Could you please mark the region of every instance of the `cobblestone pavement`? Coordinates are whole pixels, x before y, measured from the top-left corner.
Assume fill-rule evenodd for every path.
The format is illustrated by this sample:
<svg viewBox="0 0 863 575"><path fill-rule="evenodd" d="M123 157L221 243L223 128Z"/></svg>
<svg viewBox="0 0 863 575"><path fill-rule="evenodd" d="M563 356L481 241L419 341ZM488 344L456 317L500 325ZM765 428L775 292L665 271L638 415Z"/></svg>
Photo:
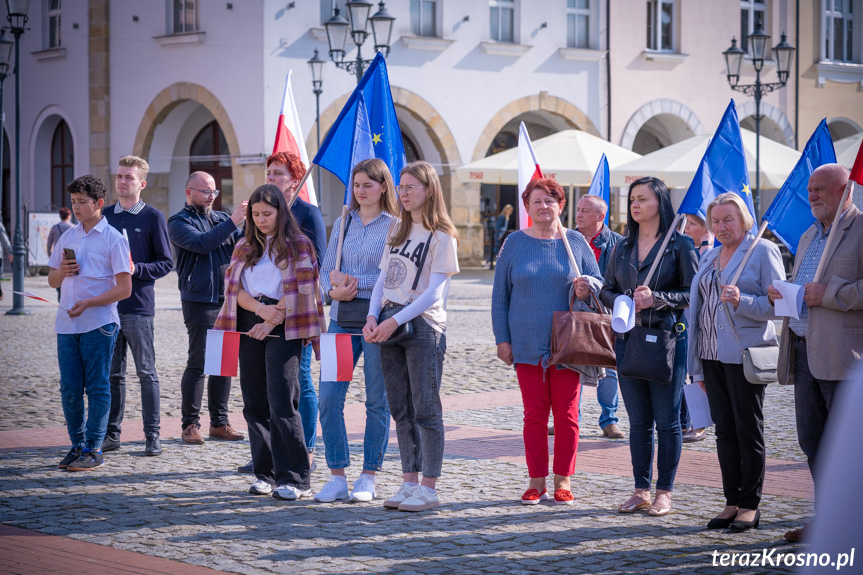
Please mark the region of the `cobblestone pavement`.
<svg viewBox="0 0 863 575"><path fill-rule="evenodd" d="M204 446L187 446L178 441L179 429L163 428L164 455L145 459L142 442L126 442L121 450L106 456L107 466L89 475L56 471L61 449L36 446L6 450L0 470L0 520L6 524L236 573L502 573L562 572L567 573L729 573L729 567L714 566L712 552L786 552L806 549L782 541L783 531L802 525L811 513L812 499L778 495L765 495L761 528L739 535L704 530L705 522L724 505L720 488L692 484L679 472L674 499L675 512L663 518L617 514L614 509L631 492L632 478L623 474L576 471L573 482L576 504L524 506L516 503L528 480L523 461L486 454L479 448L470 454L447 455L439 488L443 506L434 512L411 515L382 509L379 501L372 504L319 504L309 500L286 502L246 494L250 477L234 474L235 466L248 460L248 443L207 442ZM518 390L513 371L497 360L490 323L491 272L469 271L457 276L450 291L448 336L443 395L475 394L477 404L445 413L445 424L520 433L520 405L495 405L487 399ZM64 426L59 398L52 306L27 301L33 315L21 317L0 316L0 434ZM179 386L187 345L173 274L157 283L156 350L162 389L162 414L165 419L179 418ZM803 459L796 441L792 393L781 386L769 386L765 409L768 456L794 466ZM378 484L379 495L388 496L400 483L397 443L393 437ZM598 407L592 390L584 392L582 438L599 440ZM127 420L140 420L140 402L132 375L127 395ZM244 429L238 384L232 392L232 422ZM51 297L45 277L28 279L26 289ZM362 460L362 441L351 441L353 480ZM685 453L716 451L712 438L684 448ZM351 386L348 408L363 400L362 384ZM790 568L735 568L733 572L791 572ZM313 475L313 488L320 489L328 477L323 469ZM625 408L621 401L620 426L628 432ZM0 303L0 314L11 307L11 296ZM55 445L65 444L65 434L59 429Z"/></svg>

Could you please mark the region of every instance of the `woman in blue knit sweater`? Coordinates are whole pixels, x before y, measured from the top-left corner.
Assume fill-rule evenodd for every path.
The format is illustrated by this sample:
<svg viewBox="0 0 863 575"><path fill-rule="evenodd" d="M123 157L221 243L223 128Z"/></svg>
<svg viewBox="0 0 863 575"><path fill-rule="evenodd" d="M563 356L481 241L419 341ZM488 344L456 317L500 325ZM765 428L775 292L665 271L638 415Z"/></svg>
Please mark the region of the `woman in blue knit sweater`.
<svg viewBox="0 0 863 575"><path fill-rule="evenodd" d="M579 434L578 411L580 384L578 372L554 365L549 366L553 312L569 309L570 286L575 281L577 298L587 300L590 289L586 277L575 280L576 274L570 263L563 241L559 217L565 206L564 190L554 179L548 178L530 181L521 198L533 222L533 226L510 235L501 249L495 273L492 301L492 318L498 357L508 365L514 364L524 404L524 425L523 432L530 484L521 499L523 504L535 504L548 499L546 484L549 456L547 436L549 411L554 413L554 500L559 503L573 504L569 478L574 473ZM581 233L567 229L566 236L581 274L600 278L595 256Z"/></svg>

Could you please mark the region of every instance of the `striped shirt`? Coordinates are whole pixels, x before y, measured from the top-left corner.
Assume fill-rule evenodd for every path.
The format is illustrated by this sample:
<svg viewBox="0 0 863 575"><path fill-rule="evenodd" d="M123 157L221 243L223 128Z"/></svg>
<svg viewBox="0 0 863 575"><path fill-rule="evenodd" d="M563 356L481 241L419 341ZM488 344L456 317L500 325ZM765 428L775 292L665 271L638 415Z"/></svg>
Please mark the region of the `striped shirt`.
<svg viewBox="0 0 863 575"><path fill-rule="evenodd" d="M350 224L346 221L347 232L343 244L340 271L358 279L358 292L356 298L370 299L380 271L378 266L384 251L389 231L396 218L385 211L367 224L363 224L357 210L352 210L348 215ZM328 293L332 286L329 275L335 268L336 256L341 225L341 216L334 223L327 249L321 268L321 285L324 293ZM330 312L330 318L335 321L337 317L339 301L333 300Z"/></svg>
<svg viewBox="0 0 863 575"><path fill-rule="evenodd" d="M115 214L120 214L125 211L130 213L136 215L144 208L146 204L140 198L137 203L128 210L126 210L121 206L119 201L115 204L114 211Z"/></svg>
<svg viewBox="0 0 863 575"><path fill-rule="evenodd" d="M698 321L700 332L697 343L698 357L703 360L718 361L718 346L716 316L719 310L720 298L720 288L714 264L700 278L698 287L700 299L702 303L698 311Z"/></svg>

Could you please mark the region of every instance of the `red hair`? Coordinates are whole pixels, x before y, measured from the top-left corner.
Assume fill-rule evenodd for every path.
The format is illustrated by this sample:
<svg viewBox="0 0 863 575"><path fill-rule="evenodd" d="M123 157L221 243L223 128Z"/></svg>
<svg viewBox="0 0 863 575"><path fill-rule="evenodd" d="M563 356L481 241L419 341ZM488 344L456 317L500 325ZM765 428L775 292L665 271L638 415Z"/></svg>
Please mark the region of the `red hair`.
<svg viewBox="0 0 863 575"><path fill-rule="evenodd" d="M300 180L305 175L305 167L299 156L290 152L279 152L267 157L266 166L268 167L275 162L285 165L294 181Z"/></svg>
<svg viewBox="0 0 863 575"><path fill-rule="evenodd" d="M566 200L564 191L562 187L557 181L550 177L535 179L531 180L527 185L522 195L523 205L527 208L531 193L537 189L543 190L548 195L552 197L561 205L561 209L565 206Z"/></svg>

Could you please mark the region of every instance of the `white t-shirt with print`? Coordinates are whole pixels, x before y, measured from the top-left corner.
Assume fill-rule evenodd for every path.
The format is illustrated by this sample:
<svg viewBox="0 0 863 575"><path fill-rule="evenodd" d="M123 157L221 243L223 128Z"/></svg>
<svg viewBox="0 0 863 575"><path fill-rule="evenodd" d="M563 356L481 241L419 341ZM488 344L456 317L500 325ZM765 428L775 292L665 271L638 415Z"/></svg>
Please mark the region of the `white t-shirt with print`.
<svg viewBox="0 0 863 575"><path fill-rule="evenodd" d="M433 234L426 259L415 291L412 289L419 263L431 232L418 223L413 223L409 237L404 243L398 246L386 245L379 267L385 275L383 295L385 301L407 305L426 290L432 273L439 273L451 276L459 272L456 239L442 231L438 231ZM449 285L449 278L443 296L421 314L431 327L441 332L445 332L446 310L446 301Z"/></svg>

